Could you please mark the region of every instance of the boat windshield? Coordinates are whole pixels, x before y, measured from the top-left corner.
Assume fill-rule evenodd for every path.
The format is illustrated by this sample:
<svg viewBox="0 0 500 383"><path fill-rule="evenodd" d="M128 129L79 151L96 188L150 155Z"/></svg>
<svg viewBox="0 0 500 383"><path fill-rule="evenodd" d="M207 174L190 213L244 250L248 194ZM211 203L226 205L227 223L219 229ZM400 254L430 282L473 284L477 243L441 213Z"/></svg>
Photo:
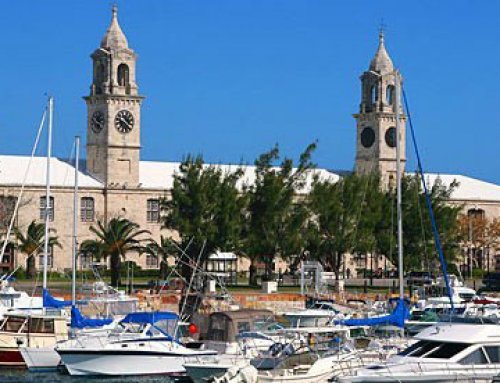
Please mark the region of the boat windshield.
<svg viewBox="0 0 500 383"><path fill-rule="evenodd" d="M0 331L14 333L23 332L27 332L28 330L26 323L28 319L24 317L10 316L6 318L5 318L3 322L0 327Z"/></svg>
<svg viewBox="0 0 500 383"><path fill-rule="evenodd" d="M430 341L418 341L418 342L409 347L400 353L399 355L406 356L426 358L430 358L447 359L451 358L468 347L470 346L470 344L462 343L450 343Z"/></svg>

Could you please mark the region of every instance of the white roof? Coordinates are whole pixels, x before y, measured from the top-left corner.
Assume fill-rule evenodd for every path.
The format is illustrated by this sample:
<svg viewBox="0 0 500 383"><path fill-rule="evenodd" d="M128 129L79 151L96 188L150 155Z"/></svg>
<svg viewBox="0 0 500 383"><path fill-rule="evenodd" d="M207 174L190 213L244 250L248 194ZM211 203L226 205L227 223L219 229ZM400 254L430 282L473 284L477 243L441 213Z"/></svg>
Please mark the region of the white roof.
<svg viewBox="0 0 500 383"><path fill-rule="evenodd" d="M428 340L442 342L459 343L469 343L473 344L480 343L500 342L500 326L491 324L475 324L453 323L443 323L445 322L435 325L429 326L416 335L415 338L421 340Z"/></svg>
<svg viewBox="0 0 500 383"><path fill-rule="evenodd" d="M34 157L30 165L30 156L0 155L0 185L9 185L18 186L22 185L29 165L29 171L26 180L26 186L44 186L46 183L46 157ZM74 187L74 165L57 158L51 158L51 186L58 187ZM83 172L79 172L79 186L84 187L103 188L103 185L99 181Z"/></svg>
<svg viewBox="0 0 500 383"><path fill-rule="evenodd" d="M171 189L173 185L174 176L179 170L180 162L163 162L141 161L139 173L141 186L148 189ZM231 165L217 164L213 166L220 168L224 172L233 172L241 167L244 173L238 184L240 188L245 184L253 184L256 178L255 171L255 166L249 165ZM306 184L302 190L298 191L300 194L309 193L315 175L319 176L320 180L329 180L334 183L339 180L340 176L324 169L313 169L307 175ZM207 164L206 166L211 166Z"/></svg>
<svg viewBox="0 0 500 383"><path fill-rule="evenodd" d="M462 175L456 175L432 173L427 173L425 177L428 187L432 187L436 182L440 182L448 188L455 180L458 184L451 196L451 200L476 201L500 201L500 186L492 183Z"/></svg>
<svg viewBox="0 0 500 383"><path fill-rule="evenodd" d="M434 173L426 173L426 180L429 187L439 182L448 187L455 181L459 184L451 196L452 200L471 201L500 201L500 186L495 184L466 176ZM147 189L170 190L173 186L174 176L179 170L180 162L141 161L139 170L141 187ZM0 155L0 185L8 185L17 186L22 185L30 160L30 156L6 155ZM51 185L55 187L73 187L74 181L74 170L73 165L63 159L51 158ZM45 186L46 157L34 157L30 169L27 180L26 186ZM298 193L303 194L310 191L314 175L318 175L321 180L329 180L334 183L341 179L339 175L325 169L314 169L308 173L305 187ZM89 175L84 171L79 172L79 187L103 188L104 186L101 182ZM240 188L244 184L251 184L255 182L255 166L249 165L242 166L244 173L239 185ZM235 172L241 165L230 165L216 164L225 172Z"/></svg>
<svg viewBox="0 0 500 383"><path fill-rule="evenodd" d="M217 251L217 252L210 255L209 255L208 259L213 260L234 260L238 258L233 252L221 252Z"/></svg>

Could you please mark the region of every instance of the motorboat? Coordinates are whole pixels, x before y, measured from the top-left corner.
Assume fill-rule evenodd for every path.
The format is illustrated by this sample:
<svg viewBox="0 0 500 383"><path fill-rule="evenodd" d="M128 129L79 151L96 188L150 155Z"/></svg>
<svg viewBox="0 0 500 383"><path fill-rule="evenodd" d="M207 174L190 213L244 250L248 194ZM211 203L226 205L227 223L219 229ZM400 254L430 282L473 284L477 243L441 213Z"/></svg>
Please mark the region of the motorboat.
<svg viewBox="0 0 500 383"><path fill-rule="evenodd" d="M186 357L184 367L188 376L195 382L202 382L211 377L219 377L223 375L230 369L235 367L242 368L249 365L251 359L255 357L261 352L267 351L270 347L276 343L276 338L272 336L272 332L282 327L276 324L274 314L268 310L243 309L239 310L216 312L209 315L207 329L199 336L204 348L217 351L217 355L207 356L194 356Z"/></svg>
<svg viewBox="0 0 500 383"><path fill-rule="evenodd" d="M68 331L67 322L67 317L63 315L58 311L51 313L49 310L43 313L25 312L11 312L4 314L4 318L0 322L0 366L21 367L25 367L25 362L19 349L24 346L39 348L43 348L52 346L61 340L67 339Z"/></svg>
<svg viewBox="0 0 500 383"><path fill-rule="evenodd" d="M334 327L301 328L281 330L287 332L288 338L292 335L296 342L289 343L280 348L276 347L269 353L254 359L250 362L258 371L258 381L262 383L286 383L299 382L304 383L325 382L344 368L345 362L350 366L354 365L358 367L362 365L362 359L358 357L359 353L354 346L350 334L351 328L344 326ZM276 354L274 350L280 350Z"/></svg>
<svg viewBox="0 0 500 383"><path fill-rule="evenodd" d="M26 292L17 290L13 287L7 279L0 279L0 319L3 318L4 314L11 311L28 310L34 310L43 308L43 301L41 297L30 297Z"/></svg>
<svg viewBox="0 0 500 383"><path fill-rule="evenodd" d="M289 327L293 328L302 327L312 327L331 326L335 320L341 320L345 318L342 313L332 308L326 309L322 307L315 307L302 310L287 312L283 314L284 318L289 321Z"/></svg>
<svg viewBox="0 0 500 383"><path fill-rule="evenodd" d="M138 311L138 298L127 295L124 291L116 289L101 280L97 280L90 285L85 285L81 287L80 291L82 298L86 301L86 305L82 309L84 314L93 315L96 313L103 317L110 317L120 315L126 316L126 314Z"/></svg>
<svg viewBox="0 0 500 383"><path fill-rule="evenodd" d="M19 350L29 370L37 372L55 370L61 365L61 359L55 348L57 344L44 345L34 344L36 345L21 346ZM105 336L110 331L115 328L118 323L117 319L113 320L109 318L103 319L99 319L85 318L75 306L71 311L71 325L69 337L93 336ZM66 341L68 337L66 337L58 342Z"/></svg>
<svg viewBox="0 0 500 383"><path fill-rule="evenodd" d="M111 376L128 375L175 374L186 372L183 366L185 357L208 355L213 355L217 352L210 350L194 349L186 347L176 340L171 334L175 334L179 317L173 312L136 312L129 314L119 322L117 327L104 336L87 336L83 335L58 344L56 350L70 375L107 375Z"/></svg>
<svg viewBox="0 0 500 383"><path fill-rule="evenodd" d="M488 324L440 323L424 330L415 336L417 342L411 345L399 354L390 358L385 362L368 366L358 370L350 376L345 376L338 379L340 383L381 382L490 382L500 373L500 326Z"/></svg>

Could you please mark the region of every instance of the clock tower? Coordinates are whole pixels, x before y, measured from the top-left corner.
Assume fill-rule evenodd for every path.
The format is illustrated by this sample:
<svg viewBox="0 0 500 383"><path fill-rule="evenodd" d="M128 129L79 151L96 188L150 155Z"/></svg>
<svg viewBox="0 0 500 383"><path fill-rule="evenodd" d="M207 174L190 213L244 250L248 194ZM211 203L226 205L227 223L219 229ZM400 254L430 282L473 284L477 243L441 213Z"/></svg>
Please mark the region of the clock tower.
<svg viewBox="0 0 500 383"><path fill-rule="evenodd" d="M367 174L376 172L380 173L382 185L390 187L396 181L396 116L395 105L396 89L395 85L397 76L401 77L395 68L385 48L383 30L379 35L379 45L376 53L370 64L368 71L364 72L361 77L361 101L359 113L354 115L357 122L356 147L356 160L355 171L359 174ZM401 165L403 173L406 160L406 138L405 124L406 118L403 114L402 108L400 108L400 123Z"/></svg>
<svg viewBox="0 0 500 383"><path fill-rule="evenodd" d="M135 77L135 71L137 56L133 50L128 47L128 42L118 23L117 7L113 6L111 23L106 32L99 47L91 56L93 63L93 77L89 96L84 97L87 105L88 118L87 135L87 169L91 175L103 182L107 187L116 188L134 188L138 186L139 180L140 140L140 120L141 104L144 97L139 95Z"/></svg>

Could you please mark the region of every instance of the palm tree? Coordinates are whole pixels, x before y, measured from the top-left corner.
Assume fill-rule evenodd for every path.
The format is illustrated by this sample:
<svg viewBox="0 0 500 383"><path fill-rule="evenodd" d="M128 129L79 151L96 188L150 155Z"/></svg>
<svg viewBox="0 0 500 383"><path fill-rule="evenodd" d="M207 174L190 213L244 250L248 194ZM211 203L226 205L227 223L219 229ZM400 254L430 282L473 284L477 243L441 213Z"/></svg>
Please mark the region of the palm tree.
<svg viewBox="0 0 500 383"><path fill-rule="evenodd" d="M143 249L143 253L150 255L156 258L161 258L160 265L160 278L165 280L167 276L168 266L168 257L176 254L177 250L172 239L165 237L162 234L160 237L160 243L152 239L150 241Z"/></svg>
<svg viewBox="0 0 500 383"><path fill-rule="evenodd" d="M82 244L81 248L91 251L94 256L105 258L110 257L111 279L111 285L118 286L121 282L120 274L121 268L121 257L125 258L128 251L135 251L142 253L144 248L141 244L145 239L137 238L142 235L151 233L147 230L140 230L139 225L125 218L112 218L109 222L105 223L98 221L97 227L91 226L90 231L94 233L97 238L92 240L87 240Z"/></svg>
<svg viewBox="0 0 500 383"><path fill-rule="evenodd" d="M36 276L36 266L35 257L44 248L45 232L45 223L37 223L34 219L27 228L26 234L23 234L17 227L13 229L17 241L16 248L23 253L27 255L26 264L27 276L32 279ZM61 246L56 236L49 236L48 243L49 247L57 246L61 249ZM50 229L50 232L55 233L56 230Z"/></svg>

